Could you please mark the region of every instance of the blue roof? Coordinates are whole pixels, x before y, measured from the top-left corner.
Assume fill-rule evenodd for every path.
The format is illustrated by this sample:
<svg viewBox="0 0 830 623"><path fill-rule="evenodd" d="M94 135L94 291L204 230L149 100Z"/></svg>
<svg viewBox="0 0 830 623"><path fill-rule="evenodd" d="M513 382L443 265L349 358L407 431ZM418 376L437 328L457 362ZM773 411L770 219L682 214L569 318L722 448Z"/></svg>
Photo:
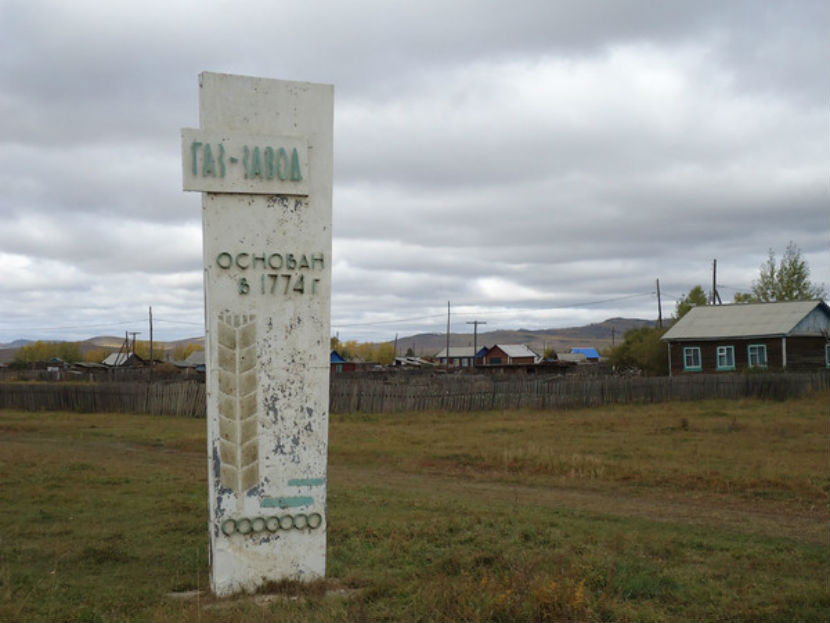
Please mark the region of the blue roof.
<svg viewBox="0 0 830 623"><path fill-rule="evenodd" d="M571 348L571 353L579 353L584 354L587 359L595 358L599 360L600 356L596 348L590 347L577 347L575 348Z"/></svg>
<svg viewBox="0 0 830 623"><path fill-rule="evenodd" d="M330 356L330 363L344 363L346 360L338 353L334 350L332 350Z"/></svg>

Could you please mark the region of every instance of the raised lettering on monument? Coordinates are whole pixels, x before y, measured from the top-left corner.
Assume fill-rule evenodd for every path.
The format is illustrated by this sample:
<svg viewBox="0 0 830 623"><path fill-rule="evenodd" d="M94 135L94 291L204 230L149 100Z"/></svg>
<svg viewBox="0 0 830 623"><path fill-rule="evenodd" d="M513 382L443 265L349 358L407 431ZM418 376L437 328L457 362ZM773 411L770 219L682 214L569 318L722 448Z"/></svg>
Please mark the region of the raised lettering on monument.
<svg viewBox="0 0 830 623"><path fill-rule="evenodd" d="M207 133L197 129L182 129L182 154L184 190L210 192L256 194L295 195L305 196L309 194L308 175L308 145L305 139L297 137L258 136Z"/></svg>

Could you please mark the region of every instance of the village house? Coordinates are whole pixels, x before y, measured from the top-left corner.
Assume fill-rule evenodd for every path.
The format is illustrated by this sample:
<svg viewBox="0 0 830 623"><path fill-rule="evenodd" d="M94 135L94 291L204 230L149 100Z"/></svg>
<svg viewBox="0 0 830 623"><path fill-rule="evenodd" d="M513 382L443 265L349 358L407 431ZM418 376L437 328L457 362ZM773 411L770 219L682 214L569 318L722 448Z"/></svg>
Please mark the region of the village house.
<svg viewBox="0 0 830 623"><path fill-rule="evenodd" d="M483 361L485 365L527 365L537 363L542 359L525 345L503 344L497 344L487 350L483 357Z"/></svg>
<svg viewBox="0 0 830 623"><path fill-rule="evenodd" d="M596 348L592 347L573 347L570 349L570 353L575 354L583 354L586 361L595 363L600 361L601 358L599 353Z"/></svg>
<svg viewBox="0 0 830 623"><path fill-rule="evenodd" d="M822 301L763 303L701 306L693 308L662 336L662 340L668 344L669 374L729 372L755 368L769 368L799 370L830 367L830 308Z"/></svg>
<svg viewBox="0 0 830 623"><path fill-rule="evenodd" d="M464 346L460 347L451 347L442 349L435 357L439 365L451 367L473 367L476 357L476 353L473 346Z"/></svg>
<svg viewBox="0 0 830 623"><path fill-rule="evenodd" d="M354 372L356 368L355 362L349 362L335 350L330 351L330 370L332 374L337 374L345 372Z"/></svg>
<svg viewBox="0 0 830 623"><path fill-rule="evenodd" d="M142 367L146 365L146 361L135 353L115 352L108 355L102 362L103 365L110 367Z"/></svg>

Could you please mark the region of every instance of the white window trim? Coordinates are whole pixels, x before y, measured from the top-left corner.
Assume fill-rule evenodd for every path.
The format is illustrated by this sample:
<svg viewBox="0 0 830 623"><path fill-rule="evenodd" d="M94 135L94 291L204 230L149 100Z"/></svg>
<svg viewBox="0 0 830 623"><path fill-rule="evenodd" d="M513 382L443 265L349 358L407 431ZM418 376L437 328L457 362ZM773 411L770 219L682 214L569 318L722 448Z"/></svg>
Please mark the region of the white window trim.
<svg viewBox="0 0 830 623"><path fill-rule="evenodd" d="M716 369L719 371L733 371L736 369L735 360L735 350L733 345L722 345L716 347ZM729 353L730 364L725 365L721 365L721 354L725 355Z"/></svg>
<svg viewBox="0 0 830 623"><path fill-rule="evenodd" d="M683 367L684 371L702 371L702 364L701 347L683 347ZM692 353L692 352L696 353L697 366L691 366L687 364L687 353Z"/></svg>
<svg viewBox="0 0 830 623"><path fill-rule="evenodd" d="M747 347L747 366L750 368L768 368L768 353L766 344L749 344ZM763 357L764 363L762 364L753 365L752 360L753 359L752 354L753 349L758 349L756 353L763 353Z"/></svg>

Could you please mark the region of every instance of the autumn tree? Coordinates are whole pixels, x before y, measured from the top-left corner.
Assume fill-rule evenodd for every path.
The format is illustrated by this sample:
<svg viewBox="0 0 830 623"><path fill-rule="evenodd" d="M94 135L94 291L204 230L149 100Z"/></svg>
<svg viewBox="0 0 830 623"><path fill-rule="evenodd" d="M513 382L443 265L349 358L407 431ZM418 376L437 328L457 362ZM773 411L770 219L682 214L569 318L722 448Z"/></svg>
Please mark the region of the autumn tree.
<svg viewBox="0 0 830 623"><path fill-rule="evenodd" d="M58 358L68 363L74 363L82 359L80 349L77 342L52 342L40 340L19 348L15 354L13 362L19 365L30 363L41 362L47 361L54 358Z"/></svg>
<svg viewBox="0 0 830 623"><path fill-rule="evenodd" d="M616 369L637 369L650 376L663 375L667 374L668 368L668 355L666 346L660 339L667 329L645 326L627 331L624 336L623 342L611 350L609 360Z"/></svg>
<svg viewBox="0 0 830 623"><path fill-rule="evenodd" d="M694 307L707 305L708 299L701 285L696 285L687 294L677 301L674 317L677 321L686 314Z"/></svg>
<svg viewBox="0 0 830 623"><path fill-rule="evenodd" d="M204 347L200 344L194 343L186 343L184 344L180 344L171 350L170 355L171 359L175 361L184 361L193 353L199 351L203 351Z"/></svg>
<svg viewBox="0 0 830 623"><path fill-rule="evenodd" d="M104 348L92 348L84 353L83 358L85 362L99 363L103 362L106 358L112 351Z"/></svg>
<svg viewBox="0 0 830 623"><path fill-rule="evenodd" d="M136 341L134 352L139 357L145 360L150 360L150 341ZM152 357L156 360L164 360L165 347L162 343L153 341Z"/></svg>
<svg viewBox="0 0 830 623"><path fill-rule="evenodd" d="M365 362L370 362L377 361L377 355L375 346L372 343L365 342L358 344L356 354L358 358Z"/></svg>
<svg viewBox="0 0 830 623"><path fill-rule="evenodd" d="M395 347L393 342L386 342L378 345L375 351L375 360L382 365L393 365L396 357Z"/></svg>
<svg viewBox="0 0 830 623"><path fill-rule="evenodd" d="M354 340L351 340L341 344L341 349L337 351L344 359L349 360L356 359L354 358L358 357L359 346L358 342Z"/></svg>
<svg viewBox="0 0 830 623"><path fill-rule="evenodd" d="M751 293L735 293L734 302L741 303L812 300L826 298L826 292L823 286L812 283L809 278L810 270L805 260L802 259L800 249L791 241L788 245L780 261L776 262L775 251L770 248L767 261L760 266L758 279L752 283Z"/></svg>

